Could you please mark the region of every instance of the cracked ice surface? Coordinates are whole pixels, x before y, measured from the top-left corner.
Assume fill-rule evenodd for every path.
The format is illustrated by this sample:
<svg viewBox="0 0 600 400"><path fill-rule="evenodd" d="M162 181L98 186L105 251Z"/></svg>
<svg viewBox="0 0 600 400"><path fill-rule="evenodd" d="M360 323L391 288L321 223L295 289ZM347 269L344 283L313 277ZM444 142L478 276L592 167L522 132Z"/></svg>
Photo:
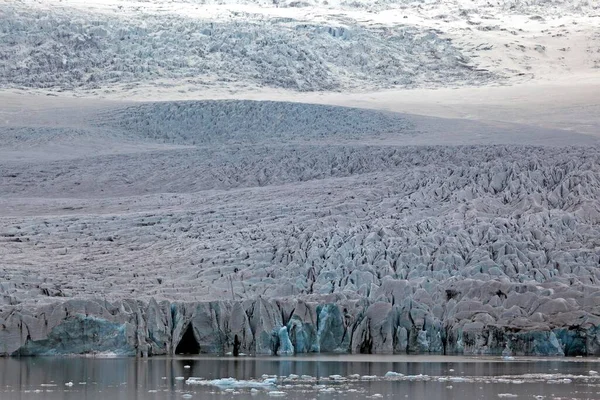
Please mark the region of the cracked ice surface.
<svg viewBox="0 0 600 400"><path fill-rule="evenodd" d="M81 90L92 91L112 85L124 84L129 89L140 83L184 80L198 87L273 87L304 91L336 90L363 87L391 87L440 86L450 84L482 83L494 79L493 74L480 70L446 38L439 36L435 29L424 29L403 25L388 27L378 25L366 26L347 18L332 22L261 16L257 13L232 12L221 18L208 13L196 18L189 13L179 14L176 9L158 13L144 10L147 5L141 2L134 12L82 11L74 7L24 3L0 4L0 30L5 45L0 45L0 85L13 88L39 88L57 90Z"/></svg>
<svg viewBox="0 0 600 400"><path fill-rule="evenodd" d="M190 324L202 352L230 352L236 334L245 353L287 353L292 351L415 352L550 354L598 354L599 233L600 153L597 147L548 147L519 145L437 146L401 146L401 140L422 134L407 116L332 107L240 102L145 104L100 112L87 122L96 135L125 135L140 151L42 161L8 161L0 163L1 206L0 233L3 280L0 284L3 353L30 354L111 351L121 354L171 354ZM84 332L65 347L60 347L66 331L80 332ZM148 145L189 146L148 151ZM95 343L99 334L110 335L112 342ZM311 126L307 121L331 125Z"/></svg>

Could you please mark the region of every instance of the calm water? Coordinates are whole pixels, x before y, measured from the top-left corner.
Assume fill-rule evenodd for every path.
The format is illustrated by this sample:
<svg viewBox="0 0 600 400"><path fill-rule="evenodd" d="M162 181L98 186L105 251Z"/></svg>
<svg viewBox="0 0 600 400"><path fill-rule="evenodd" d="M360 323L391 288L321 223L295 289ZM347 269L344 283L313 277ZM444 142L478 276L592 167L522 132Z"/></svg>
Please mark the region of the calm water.
<svg viewBox="0 0 600 400"><path fill-rule="evenodd" d="M0 358L0 400L25 399L84 399L89 400L112 399L240 399L282 398L307 400L314 399L363 399L367 398L422 399L477 399L510 398L565 399L600 399L600 376L593 373L600 370L600 359L520 359L505 361L497 358L432 357L416 356L313 356L253 358L202 357L192 358L154 358L150 359L116 358ZM230 377L236 378L235 386L216 386L205 381ZM264 375L277 376L276 385L264 385ZM189 377L203 378L203 385L185 383ZM384 377L389 370L403 375ZM258 386L253 391L249 386Z"/></svg>

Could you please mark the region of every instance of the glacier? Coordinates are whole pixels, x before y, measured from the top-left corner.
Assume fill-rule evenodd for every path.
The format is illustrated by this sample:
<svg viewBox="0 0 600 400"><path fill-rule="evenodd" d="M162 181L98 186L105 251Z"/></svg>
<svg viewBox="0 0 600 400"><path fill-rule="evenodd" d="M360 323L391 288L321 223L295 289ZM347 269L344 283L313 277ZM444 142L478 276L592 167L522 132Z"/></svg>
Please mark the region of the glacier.
<svg viewBox="0 0 600 400"><path fill-rule="evenodd" d="M451 0L319 1L214 0L142 1L21 0L0 3L0 355L19 356L76 354L145 356L206 353L217 354L290 355L308 353L435 354L495 355L508 360L520 355L572 356L600 354L600 151L598 133L597 69L600 65L597 3L587 0L533 0L523 1ZM406 106L413 115L391 112ZM311 103L350 104L355 108ZM556 93L558 105L547 100Z"/></svg>
<svg viewBox="0 0 600 400"><path fill-rule="evenodd" d="M411 141L429 136L423 117L339 107L275 102L227 101L116 104L81 113L81 120L65 122L73 109L49 111L64 124L49 131L32 125L14 123L1 132L7 140L2 148L25 156L0 161L1 206L0 233L3 279L0 283L0 342L2 355L113 354L146 356L195 352L217 354L232 353L237 336L237 351L244 354L373 353L523 355L599 355L600 253L597 248L600 188L599 152L594 138L574 133L550 133L572 145L536 146L526 143L531 127L519 126L494 131L500 141L512 141L522 132L525 144L410 145ZM92 154L82 143L99 138L118 147L126 137L130 146L112 154ZM64 140L83 151L56 152L49 160L26 156L28 149L52 149ZM474 131L486 125L472 123ZM454 121L443 120L446 130Z"/></svg>

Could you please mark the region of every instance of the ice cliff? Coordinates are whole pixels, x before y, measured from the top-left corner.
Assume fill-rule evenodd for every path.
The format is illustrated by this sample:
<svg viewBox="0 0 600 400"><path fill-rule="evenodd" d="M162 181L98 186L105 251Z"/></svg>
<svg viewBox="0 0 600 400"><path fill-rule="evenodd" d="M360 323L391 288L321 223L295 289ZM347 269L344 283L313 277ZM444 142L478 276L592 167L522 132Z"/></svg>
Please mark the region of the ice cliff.
<svg viewBox="0 0 600 400"><path fill-rule="evenodd" d="M1 318L0 349L3 355L47 355L107 353L146 356L170 354L213 353L223 354L233 351L234 337L238 338L240 351L248 354L285 355L297 353L321 352L441 354L532 355L600 355L600 319L587 310L569 311L569 304L576 304L574 297L583 298L588 290L598 296L598 291L583 287L579 296L563 291L546 290L529 285L497 283L475 284L469 281L457 286L454 293L441 293L432 288L433 296L421 293L425 297L445 296L432 310L414 295L425 291L422 287L417 289L407 281L391 282L375 297L352 301L334 295L322 297L321 302L298 300L275 300L219 301L194 303L125 301L109 302L89 300L70 300L60 304L41 307L34 313L26 310L3 313ZM535 296L537 309L532 318L524 318L519 302ZM485 304L467 297L476 290L483 291L493 300ZM505 295L518 304L507 308L492 303L500 304ZM395 302L389 300L394 294L403 296Z"/></svg>

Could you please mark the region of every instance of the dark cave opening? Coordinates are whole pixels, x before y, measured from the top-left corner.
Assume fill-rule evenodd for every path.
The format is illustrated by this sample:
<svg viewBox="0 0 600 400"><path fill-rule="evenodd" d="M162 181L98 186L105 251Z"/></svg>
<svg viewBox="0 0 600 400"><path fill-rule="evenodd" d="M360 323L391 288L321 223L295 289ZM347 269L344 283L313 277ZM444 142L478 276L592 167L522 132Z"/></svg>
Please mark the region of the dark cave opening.
<svg viewBox="0 0 600 400"><path fill-rule="evenodd" d="M176 348L175 354L180 354L184 355L189 354L199 354L200 350L200 346L197 341L194 335L193 330L192 324L188 324L184 334Z"/></svg>

